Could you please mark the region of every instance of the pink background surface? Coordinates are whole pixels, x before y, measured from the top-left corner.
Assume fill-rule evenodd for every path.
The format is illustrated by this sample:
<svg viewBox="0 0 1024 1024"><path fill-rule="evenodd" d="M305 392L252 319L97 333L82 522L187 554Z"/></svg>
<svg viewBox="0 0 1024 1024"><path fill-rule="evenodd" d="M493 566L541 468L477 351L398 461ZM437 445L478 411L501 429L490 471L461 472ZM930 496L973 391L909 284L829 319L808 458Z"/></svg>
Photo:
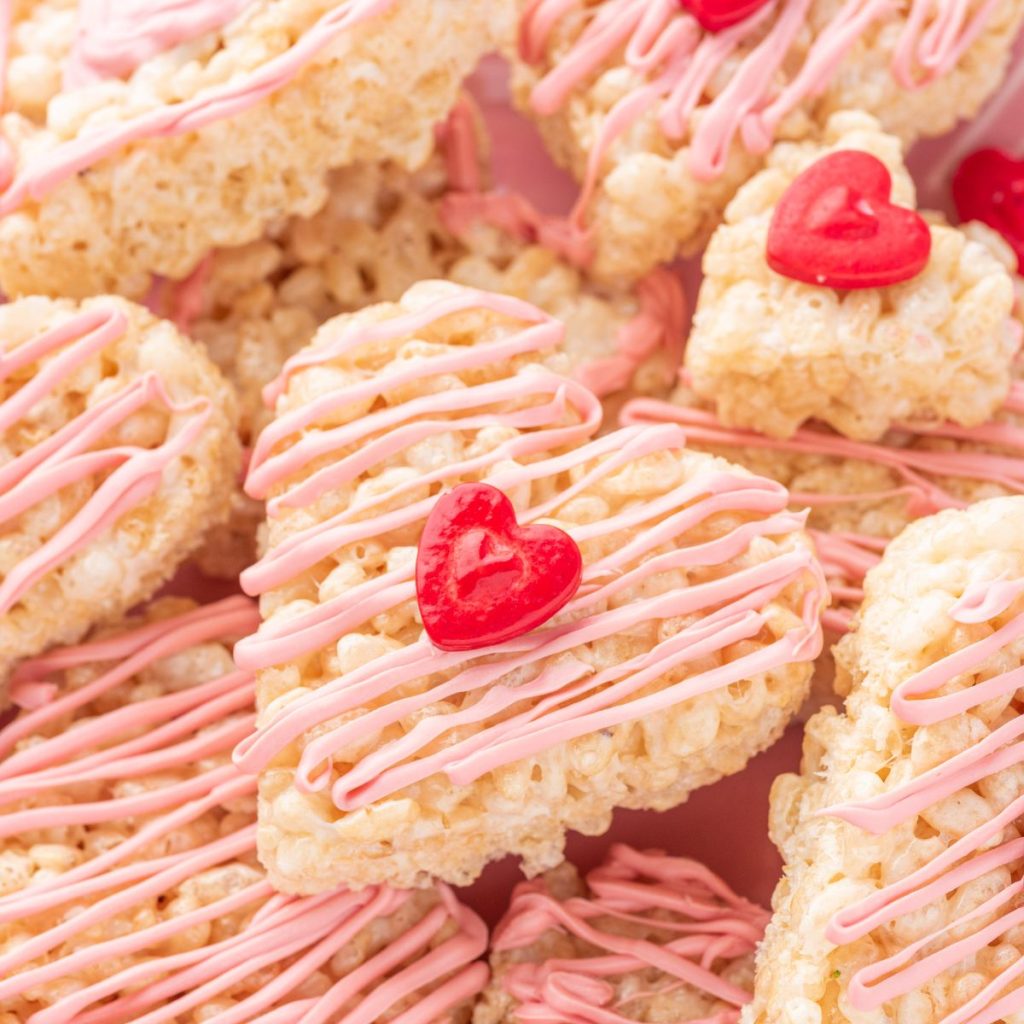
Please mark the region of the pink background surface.
<svg viewBox="0 0 1024 1024"><path fill-rule="evenodd" d="M611 842L622 841L644 848L658 847L674 854L696 857L721 874L738 892L767 905L781 869L780 860L767 835L768 793L776 775L799 768L801 728L793 725L775 747L753 760L745 771L696 793L688 803L668 813L618 811L608 834L600 837L570 836L567 855L583 869L596 865ZM485 113L492 134L493 154L501 185L521 191L545 212L566 212L575 196L575 185L550 162L533 128L506 105L503 67L489 60L475 77L471 87ZM1024 40L1017 46L1018 58L1005 87L978 119L948 137L919 144L909 160L919 186L921 205L948 209L948 179L957 162L968 152L982 145L998 145L1018 153L1024 152L1020 138L1024 124ZM510 889L522 876L513 857L492 865L467 893L467 899L492 923L503 913ZM200 580L187 568L172 585L173 591L217 597L234 589ZM692 301L700 281L697 260L679 265Z"/></svg>

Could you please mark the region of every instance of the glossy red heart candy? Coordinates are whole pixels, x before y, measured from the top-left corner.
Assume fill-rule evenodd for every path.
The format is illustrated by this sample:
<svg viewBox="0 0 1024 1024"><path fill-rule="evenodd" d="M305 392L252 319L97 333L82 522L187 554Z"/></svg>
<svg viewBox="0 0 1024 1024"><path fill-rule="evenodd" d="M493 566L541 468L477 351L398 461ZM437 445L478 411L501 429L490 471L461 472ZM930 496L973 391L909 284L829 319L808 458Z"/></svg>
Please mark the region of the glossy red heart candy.
<svg viewBox="0 0 1024 1024"><path fill-rule="evenodd" d="M927 223L914 211L890 203L891 177L883 162L866 152L842 150L827 155L802 172L787 189L774 212L767 237L767 262L774 271L792 279L845 290L881 287L909 280L921 273L930 255L931 237Z"/></svg>
<svg viewBox="0 0 1024 1024"><path fill-rule="evenodd" d="M748 18L759 9L767 4L770 0L680 0L682 7L694 16L701 26L709 32L719 32Z"/></svg>
<svg viewBox="0 0 1024 1024"><path fill-rule="evenodd" d="M440 498L429 515L420 540L416 566L417 598L425 631L436 646L447 651L467 651L501 643L527 633L555 615L576 594L582 574L582 556L577 545L567 533L550 525L518 526L511 501L499 490L487 484L462 484Z"/></svg>
<svg viewBox="0 0 1024 1024"><path fill-rule="evenodd" d="M963 161L952 179L952 194L961 221L978 220L988 225L1001 234L1015 251L1019 267L1024 267L1024 159L1015 159L999 149L988 148L975 151Z"/></svg>

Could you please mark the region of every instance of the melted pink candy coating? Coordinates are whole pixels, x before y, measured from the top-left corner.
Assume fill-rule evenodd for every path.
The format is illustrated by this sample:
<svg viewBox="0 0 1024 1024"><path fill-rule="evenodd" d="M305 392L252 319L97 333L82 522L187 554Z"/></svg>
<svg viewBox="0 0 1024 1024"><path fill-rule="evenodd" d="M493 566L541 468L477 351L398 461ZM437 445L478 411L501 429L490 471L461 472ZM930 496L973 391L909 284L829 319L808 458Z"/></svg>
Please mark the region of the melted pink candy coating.
<svg viewBox="0 0 1024 1024"><path fill-rule="evenodd" d="M107 78L127 75L147 60L180 44L221 28L236 17L250 4L250 0L105 0L80 0L75 41L65 71L65 87L71 89Z"/></svg>
<svg viewBox="0 0 1024 1024"><path fill-rule="evenodd" d="M969 442L983 446L1004 446L1020 455L980 451L942 449L928 450L850 440L814 422L799 429L791 438L783 440L767 437L753 431L725 426L708 410L649 399L636 399L625 406L620 417L623 424L674 423L682 427L690 440L722 448L747 448L841 459L854 459L890 469L901 478L901 486L884 492L847 494L791 491L793 504L813 507L905 496L908 514L916 518L950 508L964 508L964 503L944 487L944 478L994 483L1012 493L1024 493L1024 428L1016 422L993 422L968 429L949 424L926 428L912 426L896 428L899 435L917 434L943 441ZM858 606L863 597L860 585L867 571L878 561L886 541L861 534L812 530L833 596L840 605ZM851 610L840 607L827 611L824 625L837 632L847 632L852 621ZM1003 411L1017 418L1024 416L1024 384L1014 382Z"/></svg>
<svg viewBox="0 0 1024 1024"><path fill-rule="evenodd" d="M310 61L348 30L391 9L397 0L351 0L326 12L296 43L255 70L210 88L191 99L163 105L145 113L114 124L87 129L77 138L59 143L37 156L27 156L18 167L8 143L0 157L0 216L7 215L30 200L40 200L66 180L126 146L144 139L177 136L198 130L213 122L242 113L291 82ZM106 37L109 27L96 21L104 15L106 3L82 4L78 41L68 74L74 85L100 71L105 74L115 68L121 75L132 70L132 61L144 60L185 40L188 34L221 26L246 6L244 0L182 0L176 5L167 0L157 11L147 0L132 0L126 8L121 0L106 0L121 13L114 26L116 48L111 54ZM13 0L0 0L0 43L8 43ZM0 52L0 80L6 81L8 44ZM188 10L188 22L180 21L175 6ZM96 67L97 54L113 65ZM83 39L89 42L83 52Z"/></svg>
<svg viewBox="0 0 1024 1024"><path fill-rule="evenodd" d="M552 930L576 937L601 952L585 956L511 965L500 977L500 986L520 1004L515 1010L518 1020L557 1021L570 1020L577 1024L626 1024L635 1018L636 1002L673 991L684 984L731 1005L702 1024L736 1024L740 1007L750 1002L750 993L720 977L723 964L754 953L769 918L768 912L733 893L723 881L697 862L656 852L641 852L616 844L604 864L587 875L589 898L570 898L562 903L551 896L542 880L518 885L507 913L495 930L492 947L499 953L531 947ZM665 976L628 1000L633 1012L627 1016L614 1002L615 990L607 979L653 969ZM648 923L675 936L664 942L606 932L595 919L601 918L642 925Z"/></svg>
<svg viewBox="0 0 1024 1024"><path fill-rule="evenodd" d="M1024 839L997 842L1002 832L1024 813L1024 797L1018 797L990 820L961 837L933 861L833 916L825 934L836 945L852 942L896 918L942 900L963 884L1024 857ZM969 958L1024 920L1024 910L1018 905L1024 882L1017 881L988 900L980 908L856 973L849 985L849 1000L854 1009L870 1010L929 983L946 969ZM880 835L937 803L990 776L1024 762L1024 716L1014 716L978 743L895 789L868 800L841 805L821 812ZM989 635L937 661L894 689L891 704L895 716L919 727L948 721L989 699L1019 690L1023 669L1017 668L991 676L969 688L944 696L935 696L954 676L973 671L1024 636L1024 614L1019 613ZM1024 962L1018 960L944 1020L941 1024L992 1024L1024 1008L1024 988L1004 993L1021 978ZM1003 579L972 583L947 612L956 622L979 623L1006 612L1024 591L1024 580ZM993 921L966 938L950 941L948 934L953 925L961 925L989 914Z"/></svg>
<svg viewBox="0 0 1024 1024"><path fill-rule="evenodd" d="M763 671L816 656L821 645L819 610L827 595L816 564L807 550L790 551L712 582L601 611L617 592L673 567L722 564L738 557L758 536L777 536L801 528L804 517L788 511L786 489L767 480L715 470L600 522L566 530L578 544L624 529L634 536L628 544L585 569L579 593L562 614L568 620L486 650L489 662L478 663L472 654L439 652L425 637L297 698L236 749L236 763L246 772L259 773L293 740L315 727L319 734L306 744L295 778L298 789L308 794L328 788L338 809L360 808L442 771L455 785L466 785L499 767L584 735L649 714ZM277 492L267 507L271 517L283 506L305 508L327 490L353 481L424 437L493 424L532 429L471 460L449 464L355 505L288 538L242 575L243 588L253 596L283 585L344 546L423 523L434 503L430 498L374 514L376 506L395 505L407 490L472 474L508 493L531 482L577 470L572 487L517 516L522 525L541 519L579 492L645 455L682 449L685 438L677 427L633 427L584 444L600 427L601 405L588 390L539 366L514 378L426 395L314 434L303 433L323 414L434 373L459 372L558 344L562 328L539 311L520 301L461 288L417 313L350 330L294 359L267 393L277 395L292 372L385 336L402 337L453 312L479 307L522 320L524 327L499 341L395 368L283 414L259 437L246 487L254 498ZM235 648L239 666L257 668L280 664L329 644L381 613L415 599L412 565L390 571L286 621L268 623ZM802 625L764 648L645 696L636 693L673 669L760 633L765 605L807 572L819 581L807 596ZM571 656L548 667L529 683L510 688L500 681L510 672L651 620L698 614L699 619L642 656L598 672ZM404 736L366 756L333 782L323 766L358 734L384 728L434 702L475 693L482 698L457 713L424 718ZM726 508L754 512L762 517L705 544L686 546L679 539L688 531ZM448 670L453 676L422 694L392 700L346 723L321 732L324 723L394 694L412 680ZM350 453L282 492L280 486L310 462L346 447ZM465 739L425 752L463 725L475 726L494 717L503 718ZM570 452L512 468L498 464L568 445ZM499 414L491 405L533 394L543 403ZM659 545L679 546L627 570L627 565ZM525 698L536 702L531 708L510 712Z"/></svg>
<svg viewBox="0 0 1024 1024"><path fill-rule="evenodd" d="M474 130L474 108L466 96L456 106L438 135L451 189L442 199L440 213L445 227L457 237L466 234L475 224L485 223L522 242L541 245L566 257L572 265L586 265L592 256L589 242L581 235L566 231L565 219L543 214L517 191L484 191ZM659 352L665 352L666 387L682 359L687 305L680 278L668 268L656 268L639 281L634 288L641 310L619 330L617 355L577 367L576 377L601 398L629 387L637 368Z"/></svg>
<svg viewBox="0 0 1024 1024"><path fill-rule="evenodd" d="M106 477L83 507L34 552L23 559L0 582L0 615L9 611L42 577L88 545L121 517L157 492L166 468L200 438L212 407L204 397L183 405L173 401L156 373L147 373L89 408L47 438L0 468L0 527L71 485L102 473ZM124 333L128 322L118 309L94 309L76 315L23 344L0 353L0 382L41 360L47 360L36 374L0 404L0 433L14 429L57 386ZM149 450L131 445L97 447L109 433L144 408L156 403L170 415L183 417L179 428L159 446Z"/></svg>
<svg viewBox="0 0 1024 1024"><path fill-rule="evenodd" d="M863 33L896 13L890 0L847 0L813 43L789 83L779 90L777 80L805 26L812 0L775 0L733 27L717 33L706 33L677 0L608 0L592 8L588 24L563 57L535 86L530 103L538 116L550 116L563 109L577 89L588 83L620 51L624 65L642 81L619 99L604 118L591 151L578 202L561 234L567 256L588 251L585 216L613 144L652 110L662 133L673 144L687 140L689 172L698 180L711 180L723 173L730 150L737 138L750 153L762 154L770 148L784 119L803 103L823 91ZM892 64L893 77L906 89L918 88L950 72L984 28L999 0L986 0L972 15L962 0L914 0L899 37ZM581 11L581 0L528 0L520 25L520 51L524 61L539 63L562 19ZM707 90L741 49L753 46L729 71L729 83L708 102ZM693 124L693 114L703 105L699 124ZM549 227L549 241L559 236Z"/></svg>
<svg viewBox="0 0 1024 1024"><path fill-rule="evenodd" d="M109 663L93 681L21 716L0 732L0 806L30 799L38 806L5 812L0 818L0 837L66 824L95 825L136 814L149 817L134 836L52 879L0 898L0 921L14 921L90 898L95 902L0 956L0 1001L28 993L33 986L76 976L93 965L151 949L156 956L67 994L31 1017L33 1024L150 1024L171 1021L223 993L255 971L294 956L296 961L253 995L210 1019L220 1024L343 1021L347 1024L372 1024L395 1002L450 975L443 984L395 1019L407 1024L428 1024L483 988L487 968L475 961L487 947L484 924L441 886L441 903L395 941L319 997L295 997L304 982L364 928L401 907L409 895L381 887L298 899L275 894L266 881L256 882L193 911L104 941L81 944L53 961L11 973L143 902L172 895L178 886L202 872L255 853L254 823L192 849L146 858L138 855L153 844L173 844L173 833L211 809L254 793L256 784L228 763L199 772L187 782L147 789L142 796L69 805L61 790L88 780L135 781L229 752L254 721L254 679L242 670L83 720L74 728L16 750L17 744L69 713L86 707L156 661L213 641L227 642L256 628L259 617L253 602L239 596L21 664L11 683L15 703L57 672L95 663ZM247 908L255 912L246 926L228 938L183 953L159 955L159 946L185 930ZM425 945L451 921L458 925L454 936L427 953ZM412 964L387 978L397 965L411 958ZM340 1007L361 996L341 1018Z"/></svg>

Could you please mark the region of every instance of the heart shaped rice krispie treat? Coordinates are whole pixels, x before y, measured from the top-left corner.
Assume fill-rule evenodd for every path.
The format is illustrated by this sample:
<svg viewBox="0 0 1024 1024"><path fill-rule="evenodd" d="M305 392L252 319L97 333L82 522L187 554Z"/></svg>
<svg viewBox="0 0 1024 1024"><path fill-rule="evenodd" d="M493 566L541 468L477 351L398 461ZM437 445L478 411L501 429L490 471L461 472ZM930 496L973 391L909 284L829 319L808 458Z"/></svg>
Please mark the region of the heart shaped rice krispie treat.
<svg viewBox="0 0 1024 1024"><path fill-rule="evenodd" d="M662 1021L677 1024L734 1024L751 996L755 950L768 919L768 912L739 896L702 864L687 859L615 844L602 864L582 878L569 862L533 881L517 885L509 908L494 932L491 947L492 981L475 1009L474 1024L509 1024L536 1020L599 1021L609 1024Z"/></svg>
<svg viewBox="0 0 1024 1024"><path fill-rule="evenodd" d="M789 437L807 420L816 419L855 439L876 440L896 422L953 423L971 428L989 420L1004 402L1010 386L1012 364L1021 342L1020 325L1013 320L1014 286L1008 270L989 248L934 217L927 225L932 250L923 271L900 283L851 290L797 281L770 268L771 244L780 209L801 186L801 172L820 169L827 159L847 151L872 155L892 176L892 201L902 208L914 207L914 188L902 161L899 141L864 113L845 112L830 118L822 144L782 144L773 151L766 168L739 191L703 257L704 277L684 361L696 394L715 404L720 420L731 426L750 427L774 437ZM847 223L855 247L862 231L868 231L858 260L874 260L885 241L885 223L868 216L865 224ZM825 217L827 204L843 199L845 185L840 177L804 220L803 235L814 231L814 218ZM842 246L833 235L844 230L838 219L822 226L821 247ZM835 217L859 217L857 204L840 212Z"/></svg>
<svg viewBox="0 0 1024 1024"><path fill-rule="evenodd" d="M1024 8L1017 0L788 0L738 4L704 0L519 0L520 22L514 81L517 104L538 122L553 156L583 184L567 228L573 249L592 260L592 269L600 278L636 277L660 262L698 251L739 186L761 167L774 141L815 138L836 110L861 109L881 118L884 127L906 141L950 130L959 118L972 115L1001 82ZM712 7L749 15L725 28L705 10Z"/></svg>
<svg viewBox="0 0 1024 1024"><path fill-rule="evenodd" d="M201 542L207 529L226 520L240 465L235 395L200 347L179 334L174 326L123 300L104 296L81 303L32 297L0 306L0 684L18 659L38 653L52 643L77 641L93 623L112 620L153 593Z"/></svg>
<svg viewBox="0 0 1024 1024"><path fill-rule="evenodd" d="M913 520L949 508L961 508L982 499L1024 491L1024 384L1019 380L1024 364L1019 358L1011 367L1014 379L1009 394L989 422L976 426L895 424L877 441L849 440L818 421L807 422L786 439L770 437L745 428L727 426L684 382L668 402L640 399L626 403L619 420L624 426L640 423L676 423L685 430L689 447L726 458L788 487L795 508L809 508L808 525L829 581L833 602L823 619L827 631L845 634L863 597L862 584L865 573L877 562L886 544ZM1013 253L996 234L978 223L961 228L973 242L983 246L1009 271L1014 264ZM1022 310L1018 301L1013 311L1018 318Z"/></svg>
<svg viewBox="0 0 1024 1024"><path fill-rule="evenodd" d="M575 376L604 399L610 416L629 394L664 395L675 378L682 355L686 301L679 278L667 269L654 270L633 287L599 287L549 249L495 227L487 219L522 209L523 200L517 196L488 197L485 212L474 209L486 171L485 143L468 102L459 103L441 132L438 152L424 168L412 174L392 163L361 164L332 173L327 206L311 217L288 218L257 242L212 253L200 270L184 283L159 285L153 297L154 307L203 343L240 394L242 444L249 444L272 417L272 407L263 402L262 389L278 374L285 360L310 342L317 328L331 317L383 301L395 301L417 281L438 278L513 296L535 304L565 324L564 348ZM256 527L262 516L262 505L240 496L229 526L215 532L199 557L204 572L232 577L254 560Z"/></svg>
<svg viewBox="0 0 1024 1024"><path fill-rule="evenodd" d="M0 1018L3 1024L51 1021L200 1024L312 1020L457 1024L468 1021L472 1000L487 981L487 968L476 960L486 948L486 926L445 887L406 893L380 888L299 900L275 895L255 857L255 783L231 766L230 748L253 728L255 679L232 665L231 644L257 626L256 606L240 595L203 608L177 598L157 601L115 627L96 632L80 647L56 650L19 666L11 692L21 711L0 733Z"/></svg>
<svg viewBox="0 0 1024 1024"><path fill-rule="evenodd" d="M493 858L516 852L533 874L560 862L566 828L596 834L607 829L614 806L669 808L696 788L737 770L780 734L801 703L821 640L819 616L827 596L798 515L787 511L785 489L710 456L689 452L679 428L632 428L592 441L602 417L598 398L567 376L559 322L520 300L439 282L416 285L401 300L330 321L276 381L277 417L256 444L247 482L250 495L269 498L265 556L241 578L248 593L260 595L264 625L235 651L239 664L259 670L260 728L235 754L242 769L261 773L260 853L274 884L289 892L317 892L339 884L423 885L432 878L467 883ZM421 625L422 586L414 581L427 559L419 539L442 493L483 480L510 497L522 527L544 522L562 529L582 555L582 584L555 619L523 636L476 650L435 648ZM546 566L517 564L511 538L487 537L475 530L452 536L451 616L479 614L482 632L496 606L512 621L520 611L506 596L539 581ZM473 603L479 591L492 595L483 612Z"/></svg>
<svg viewBox="0 0 1024 1024"><path fill-rule="evenodd" d="M747 1024L843 1024L855 1022L1011 1024L1024 1012L1020 892L1023 845L1019 822L1024 802L1021 745L1020 683L1024 644L1024 497L992 499L915 522L890 545L880 565L867 576L865 600L857 626L836 648L840 671L849 675L850 691L844 716L826 708L808 724L801 776L780 776L772 792L772 834L786 861L786 873L773 898L775 913L759 955L754 1002L743 1018Z"/></svg>
<svg viewBox="0 0 1024 1024"><path fill-rule="evenodd" d="M171 4L129 0L54 0L13 5L8 47L0 60L5 105L0 156L0 285L8 295L39 293L79 296L109 291L141 298L152 272L182 279L212 247L241 244L258 238L269 223L285 214L311 215L326 201L325 173L360 160L392 159L409 168L423 164L430 154L434 124L446 115L466 74L508 32L508 6L451 0L186 0Z"/></svg>

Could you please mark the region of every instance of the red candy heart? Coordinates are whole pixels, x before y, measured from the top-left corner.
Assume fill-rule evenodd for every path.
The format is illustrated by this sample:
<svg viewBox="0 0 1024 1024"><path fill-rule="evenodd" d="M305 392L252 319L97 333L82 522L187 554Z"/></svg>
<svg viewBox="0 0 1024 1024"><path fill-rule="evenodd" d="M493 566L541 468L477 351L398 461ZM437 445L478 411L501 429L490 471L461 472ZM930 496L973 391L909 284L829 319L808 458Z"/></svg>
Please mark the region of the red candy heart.
<svg viewBox="0 0 1024 1024"><path fill-rule="evenodd" d="M527 633L555 615L576 594L582 574L582 556L574 540L562 530L546 525L519 527L511 501L499 490L488 484L463 484L441 497L429 515L420 540L416 568L417 598L425 631L436 646L447 651L465 651L502 643Z"/></svg>
<svg viewBox="0 0 1024 1024"><path fill-rule="evenodd" d="M778 204L770 224L767 241L767 262L774 271L792 279L839 289L867 289L895 284L916 277L928 262L932 239L926 222L914 211L890 203L891 177L885 165L873 155L858 151L836 151L817 161L794 180Z"/></svg>
<svg viewBox="0 0 1024 1024"><path fill-rule="evenodd" d="M952 194L961 221L978 220L988 225L1002 235L1016 253L1019 267L1024 267L1024 159L1015 159L999 149L986 148L969 155L961 164L952 180Z"/></svg>
<svg viewBox="0 0 1024 1024"><path fill-rule="evenodd" d="M692 14L703 28L710 32L719 32L746 19L766 4L770 0L680 0L681 6Z"/></svg>

